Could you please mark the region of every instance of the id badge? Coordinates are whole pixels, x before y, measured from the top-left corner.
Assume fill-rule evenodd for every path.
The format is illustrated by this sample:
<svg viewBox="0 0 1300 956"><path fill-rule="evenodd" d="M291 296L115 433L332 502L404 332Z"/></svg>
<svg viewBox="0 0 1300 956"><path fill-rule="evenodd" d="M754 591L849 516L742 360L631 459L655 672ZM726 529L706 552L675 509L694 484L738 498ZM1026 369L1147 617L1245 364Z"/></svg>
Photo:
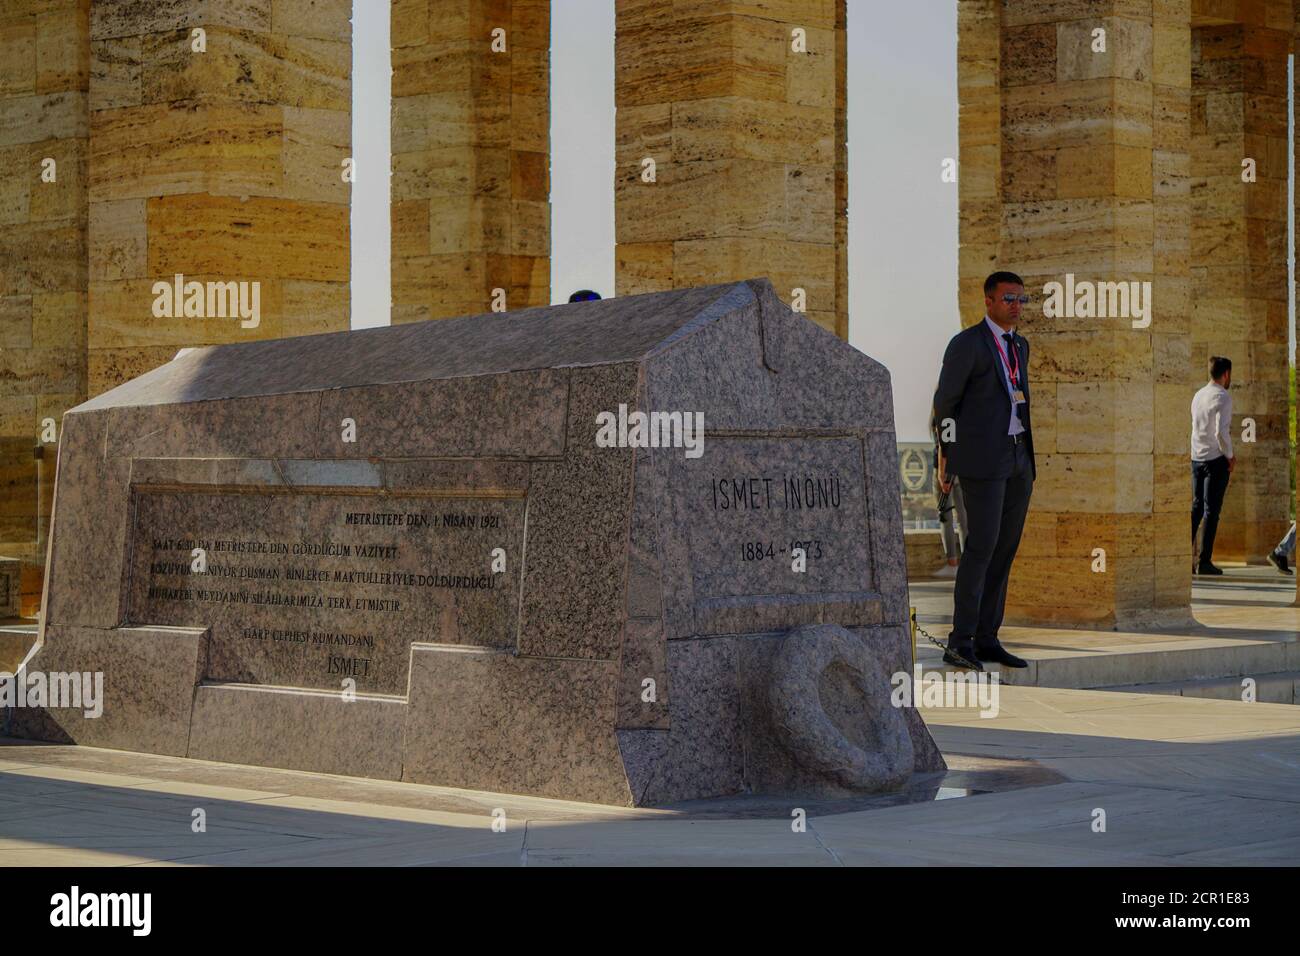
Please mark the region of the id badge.
<svg viewBox="0 0 1300 956"><path fill-rule="evenodd" d="M1015 389L1012 393L1013 401L1018 404L1025 402L1025 397L1023 391L1019 389Z"/></svg>

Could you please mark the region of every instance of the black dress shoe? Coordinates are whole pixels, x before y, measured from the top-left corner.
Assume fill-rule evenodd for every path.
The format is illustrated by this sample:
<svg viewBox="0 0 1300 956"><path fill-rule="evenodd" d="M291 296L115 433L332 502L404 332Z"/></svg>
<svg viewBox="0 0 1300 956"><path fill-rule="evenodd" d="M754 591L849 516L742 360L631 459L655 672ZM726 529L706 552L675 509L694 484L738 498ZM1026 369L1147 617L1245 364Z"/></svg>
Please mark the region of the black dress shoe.
<svg viewBox="0 0 1300 956"><path fill-rule="evenodd" d="M1017 668L1024 668L1028 666L1026 661L1008 652L999 642L998 644L988 647L977 647L975 651L977 660L988 663L996 663L1006 667Z"/></svg>
<svg viewBox="0 0 1300 956"><path fill-rule="evenodd" d="M1223 571L1217 567L1211 564L1201 563L1197 568L1195 573L1199 575L1214 576L1219 576L1223 575Z"/></svg>
<svg viewBox="0 0 1300 956"><path fill-rule="evenodd" d="M1280 572L1290 575L1293 574L1284 555L1275 550L1268 555L1269 559Z"/></svg>
<svg viewBox="0 0 1300 956"><path fill-rule="evenodd" d="M970 648L956 648L955 652L960 655L962 659L954 656L954 649L950 647L944 654L942 659L944 663L950 664L965 669L969 669L977 671L984 671L983 667L976 656L974 650Z"/></svg>

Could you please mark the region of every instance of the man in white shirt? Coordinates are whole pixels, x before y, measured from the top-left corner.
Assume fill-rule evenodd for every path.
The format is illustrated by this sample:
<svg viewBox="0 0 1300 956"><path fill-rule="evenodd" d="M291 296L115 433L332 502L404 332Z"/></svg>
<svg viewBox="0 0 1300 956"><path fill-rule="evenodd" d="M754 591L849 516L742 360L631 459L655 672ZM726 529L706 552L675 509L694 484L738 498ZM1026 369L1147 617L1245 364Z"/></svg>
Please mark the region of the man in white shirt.
<svg viewBox="0 0 1300 956"><path fill-rule="evenodd" d="M1209 359L1210 381L1194 395L1191 405L1192 428L1190 445L1193 484L1192 535L1194 552L1197 530L1204 516L1204 525L1199 559L1195 565L1195 574L1221 575L1222 571L1212 564L1212 554L1222 503L1234 465L1231 437L1232 401L1229 393L1232 363L1229 358L1214 356Z"/></svg>

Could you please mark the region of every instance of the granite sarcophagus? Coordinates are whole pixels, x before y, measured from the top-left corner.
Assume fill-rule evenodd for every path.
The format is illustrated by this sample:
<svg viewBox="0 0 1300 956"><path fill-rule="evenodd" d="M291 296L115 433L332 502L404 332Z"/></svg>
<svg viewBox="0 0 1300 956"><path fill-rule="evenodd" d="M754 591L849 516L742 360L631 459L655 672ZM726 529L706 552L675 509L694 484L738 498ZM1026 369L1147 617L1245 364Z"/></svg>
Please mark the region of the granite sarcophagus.
<svg viewBox="0 0 1300 956"><path fill-rule="evenodd" d="M391 327L199 349L69 411L63 420L41 642L27 669L104 672L103 716L55 706L14 713L21 736L214 760L620 804L661 803L728 793L883 789L944 764L917 712L890 706L890 675L910 670L907 592L889 377L884 368L784 306L764 279L733 284Z"/></svg>

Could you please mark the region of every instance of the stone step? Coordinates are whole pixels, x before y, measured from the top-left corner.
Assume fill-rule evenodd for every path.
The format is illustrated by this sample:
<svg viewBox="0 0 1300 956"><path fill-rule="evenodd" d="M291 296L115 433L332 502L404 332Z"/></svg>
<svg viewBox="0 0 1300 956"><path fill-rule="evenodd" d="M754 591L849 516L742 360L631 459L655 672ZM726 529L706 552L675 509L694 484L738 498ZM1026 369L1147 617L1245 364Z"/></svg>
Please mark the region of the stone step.
<svg viewBox="0 0 1300 956"><path fill-rule="evenodd" d="M1196 680L1111 686L1097 689L1107 691L1178 696L1225 700L1242 700L1245 689L1244 681L1249 677L1255 681L1254 698L1256 702L1265 703L1295 704L1300 701L1300 671L1285 672Z"/></svg>
<svg viewBox="0 0 1300 956"><path fill-rule="evenodd" d="M1028 659L1029 668L1002 672L1005 683L1062 688L1098 688L1122 685L1194 681L1282 672L1300 668L1300 646L1293 641L1188 641L1189 646L1148 645L1144 648L1092 650L1082 653L1070 654L1018 646L1016 641L1003 639L1010 651Z"/></svg>
<svg viewBox="0 0 1300 956"><path fill-rule="evenodd" d="M361 694L347 700L340 692L236 683L201 683L195 690L186 755L192 758L221 762L396 780L401 779L401 751L406 715L406 699L398 697ZM340 735L326 731L343 726L352 728L352 735Z"/></svg>
<svg viewBox="0 0 1300 956"><path fill-rule="evenodd" d="M1026 669L1000 669L1000 679L1004 684L1072 689L1095 689L1239 679L1246 677L1300 671L1300 644L1293 633L1270 632L1267 639L1238 639L1191 637L1171 640L1166 637L1132 645L1090 642L1086 632L1080 632L1079 642L1071 646L1053 646L1021 628L1006 628L1001 639L1009 651L1027 660ZM950 669L940 661L941 652L918 634L916 641L916 659L927 669ZM944 639L948 624L922 621L921 626Z"/></svg>

